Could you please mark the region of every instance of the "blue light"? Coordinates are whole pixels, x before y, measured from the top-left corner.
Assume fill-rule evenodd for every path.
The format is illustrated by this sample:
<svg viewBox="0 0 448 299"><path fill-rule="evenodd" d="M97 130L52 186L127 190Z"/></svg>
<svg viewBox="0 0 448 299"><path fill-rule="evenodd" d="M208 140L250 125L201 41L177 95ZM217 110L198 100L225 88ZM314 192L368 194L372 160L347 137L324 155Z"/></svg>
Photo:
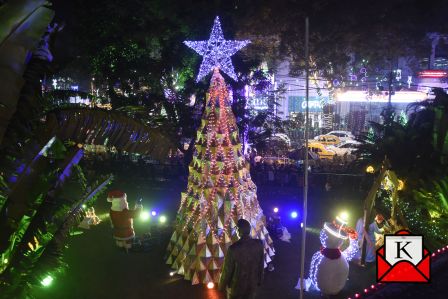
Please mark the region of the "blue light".
<svg viewBox="0 0 448 299"><path fill-rule="evenodd" d="M294 210L291 214L291 217L294 219L298 217L298 213L295 211Z"/></svg>
<svg viewBox="0 0 448 299"><path fill-rule="evenodd" d="M279 209L276 207L273 209L274 213L278 213Z"/></svg>
<svg viewBox="0 0 448 299"><path fill-rule="evenodd" d="M151 213L152 216L156 216L157 214L157 213L154 209Z"/></svg>

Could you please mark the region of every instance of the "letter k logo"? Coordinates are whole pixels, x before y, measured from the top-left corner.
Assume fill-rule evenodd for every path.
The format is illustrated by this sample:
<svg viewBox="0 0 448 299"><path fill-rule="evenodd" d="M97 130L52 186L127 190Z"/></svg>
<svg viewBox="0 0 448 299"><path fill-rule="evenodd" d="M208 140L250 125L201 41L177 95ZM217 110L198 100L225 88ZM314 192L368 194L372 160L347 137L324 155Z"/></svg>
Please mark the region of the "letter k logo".
<svg viewBox="0 0 448 299"><path fill-rule="evenodd" d="M400 254L401 251L406 254L409 258L410 259L412 259L412 256L406 251L405 247L412 243L411 241L407 241L405 245L401 247L400 244L401 246L402 241L398 241L394 242L397 244L397 254L396 259L401 259Z"/></svg>

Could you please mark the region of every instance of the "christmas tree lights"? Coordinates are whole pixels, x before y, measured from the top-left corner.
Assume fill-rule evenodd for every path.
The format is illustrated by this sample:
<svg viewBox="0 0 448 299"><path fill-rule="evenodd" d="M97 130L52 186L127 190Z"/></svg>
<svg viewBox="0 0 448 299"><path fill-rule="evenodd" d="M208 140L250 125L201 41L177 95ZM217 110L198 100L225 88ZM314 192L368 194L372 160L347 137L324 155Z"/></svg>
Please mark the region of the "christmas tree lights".
<svg viewBox="0 0 448 299"><path fill-rule="evenodd" d="M197 80L205 76L213 68L213 73L206 101L205 109L196 138L193 157L189 169L187 190L181 194L181 201L177 216L175 230L169 242L167 262L178 273L194 284L218 283L225 254L229 246L238 239L236 224L240 218L248 220L252 227L251 236L263 240L265 251L265 267L270 262L274 252L271 239L265 226L265 220L256 195L256 186L252 181L243 155L236 121L230 106L230 92L219 72L220 68L231 77L237 79L230 61L231 55L248 43L247 41L237 42L224 40L218 17L216 17L210 40L202 42L184 42L205 57Z"/></svg>
<svg viewBox="0 0 448 299"><path fill-rule="evenodd" d="M198 82L215 68L218 68L224 72L229 76L236 81L237 79L230 57L243 47L251 42L247 40L240 41L230 40L225 40L223 34L220 22L219 17L215 17L214 23L209 40L203 41L184 41L186 45L194 50L203 57L198 76L196 82Z"/></svg>

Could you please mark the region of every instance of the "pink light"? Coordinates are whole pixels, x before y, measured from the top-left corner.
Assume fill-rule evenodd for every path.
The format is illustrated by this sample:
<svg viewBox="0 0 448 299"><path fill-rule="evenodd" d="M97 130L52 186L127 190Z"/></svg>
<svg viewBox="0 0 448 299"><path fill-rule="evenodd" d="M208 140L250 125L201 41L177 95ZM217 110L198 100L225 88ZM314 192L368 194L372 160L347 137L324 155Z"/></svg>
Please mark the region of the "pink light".
<svg viewBox="0 0 448 299"><path fill-rule="evenodd" d="M375 289L375 286L373 285L371 285L371 289Z"/></svg>
<svg viewBox="0 0 448 299"><path fill-rule="evenodd" d="M359 298L360 296L360 294L356 293L355 296L355 298Z"/></svg>
<svg viewBox="0 0 448 299"><path fill-rule="evenodd" d="M426 70L428 71L423 71L419 72L419 76L421 77L428 78L439 78L446 77L448 74L448 73L444 71L430 70Z"/></svg>
<svg viewBox="0 0 448 299"><path fill-rule="evenodd" d="M364 289L364 292L367 293L368 291L368 289Z"/></svg>
<svg viewBox="0 0 448 299"><path fill-rule="evenodd" d="M430 256L434 257L435 255L435 253L434 253Z"/></svg>

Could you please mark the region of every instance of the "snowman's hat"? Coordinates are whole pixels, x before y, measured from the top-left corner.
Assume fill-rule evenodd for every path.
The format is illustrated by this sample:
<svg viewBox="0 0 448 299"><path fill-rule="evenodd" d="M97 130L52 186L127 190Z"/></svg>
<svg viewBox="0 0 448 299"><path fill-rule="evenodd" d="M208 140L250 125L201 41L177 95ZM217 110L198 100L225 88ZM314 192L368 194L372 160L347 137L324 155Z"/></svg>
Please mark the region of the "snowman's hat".
<svg viewBox="0 0 448 299"><path fill-rule="evenodd" d="M345 240L348 239L348 235L339 225L339 227L334 224L329 222L325 222L324 225L324 230L326 231L335 237L338 238Z"/></svg>

